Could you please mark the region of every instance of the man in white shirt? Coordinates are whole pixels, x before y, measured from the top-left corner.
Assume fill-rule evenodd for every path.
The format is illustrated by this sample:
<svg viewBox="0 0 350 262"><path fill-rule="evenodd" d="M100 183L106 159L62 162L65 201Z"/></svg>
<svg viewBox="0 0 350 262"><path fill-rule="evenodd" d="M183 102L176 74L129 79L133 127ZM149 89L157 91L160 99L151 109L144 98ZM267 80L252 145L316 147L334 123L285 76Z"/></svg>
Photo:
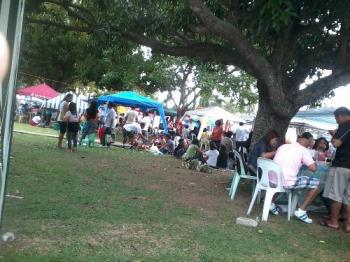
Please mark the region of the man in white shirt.
<svg viewBox="0 0 350 262"><path fill-rule="evenodd" d="M133 145L137 137L141 137L142 139L146 139L145 138L142 134L142 128L144 127L144 123L141 123L141 126L140 124L135 122L136 123L125 124L123 127L123 147L129 139L129 143Z"/></svg>
<svg viewBox="0 0 350 262"><path fill-rule="evenodd" d="M125 124L129 124L138 122L138 113L135 111L135 107L131 107L131 110L126 113L125 118Z"/></svg>
<svg viewBox="0 0 350 262"><path fill-rule="evenodd" d="M148 132L149 128L151 124L151 118L147 112L146 112L142 120L142 123L144 123L144 126L143 130L147 132Z"/></svg>
<svg viewBox="0 0 350 262"><path fill-rule="evenodd" d="M216 167L217 163L217 159L219 155L219 151L217 150L215 142L211 141L209 147L210 145L210 150L206 151L204 154L206 157L207 158L206 163L211 167L217 168Z"/></svg>
<svg viewBox="0 0 350 262"><path fill-rule="evenodd" d="M116 124L116 117L117 115L114 109L114 105L112 102L108 102L107 108L105 112L104 119L104 130L102 142L102 145L105 146L105 145L110 146L110 145L112 142L110 138L107 136L112 136L112 132L115 128Z"/></svg>
<svg viewBox="0 0 350 262"><path fill-rule="evenodd" d="M236 130L236 150L241 153L243 152L243 148L245 147L245 143L247 140L249 136L249 133L247 129L245 129L244 124L245 123L241 122L240 121L239 126Z"/></svg>

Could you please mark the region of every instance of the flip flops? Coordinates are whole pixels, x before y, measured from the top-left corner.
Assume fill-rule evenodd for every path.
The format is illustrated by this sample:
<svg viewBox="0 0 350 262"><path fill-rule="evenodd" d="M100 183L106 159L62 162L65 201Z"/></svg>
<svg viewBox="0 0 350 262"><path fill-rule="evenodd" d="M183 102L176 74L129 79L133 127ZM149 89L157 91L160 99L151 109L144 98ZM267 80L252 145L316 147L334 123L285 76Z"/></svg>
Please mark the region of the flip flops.
<svg viewBox="0 0 350 262"><path fill-rule="evenodd" d="M324 221L320 221L319 224L322 226L327 227L331 229L338 230L340 228L338 224L338 226L336 226L329 224L327 220L322 220Z"/></svg>

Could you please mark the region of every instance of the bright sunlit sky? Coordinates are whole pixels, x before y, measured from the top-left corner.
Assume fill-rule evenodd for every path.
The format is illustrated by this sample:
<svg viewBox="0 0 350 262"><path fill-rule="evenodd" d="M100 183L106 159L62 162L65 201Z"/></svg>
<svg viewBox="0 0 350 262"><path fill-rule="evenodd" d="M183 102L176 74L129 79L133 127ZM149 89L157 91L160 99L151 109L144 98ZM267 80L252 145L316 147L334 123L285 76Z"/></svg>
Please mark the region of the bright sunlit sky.
<svg viewBox="0 0 350 262"><path fill-rule="evenodd" d="M329 99L325 99L322 103L324 106L329 107L336 107L345 106L349 108L350 108L350 85L348 85L346 86L340 87L334 90L335 95L334 97Z"/></svg>

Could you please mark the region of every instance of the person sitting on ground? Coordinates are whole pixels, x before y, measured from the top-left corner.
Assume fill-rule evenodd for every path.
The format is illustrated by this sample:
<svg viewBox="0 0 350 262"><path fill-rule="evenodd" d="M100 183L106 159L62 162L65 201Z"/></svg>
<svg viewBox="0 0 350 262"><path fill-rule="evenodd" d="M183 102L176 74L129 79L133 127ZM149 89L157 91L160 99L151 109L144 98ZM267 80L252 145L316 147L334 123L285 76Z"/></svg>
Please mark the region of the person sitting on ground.
<svg viewBox="0 0 350 262"><path fill-rule="evenodd" d="M315 142L314 147L313 145L314 154L314 158L316 161L325 162L328 155L329 145L329 143L326 138L322 137L319 137Z"/></svg>
<svg viewBox="0 0 350 262"><path fill-rule="evenodd" d="M133 145L138 137L140 137L145 140L146 140L144 136L142 134L142 128L144 127L144 123L141 123L141 126L139 123L135 122L134 123L126 124L123 127L123 148L128 141L129 141L130 144Z"/></svg>
<svg viewBox="0 0 350 262"><path fill-rule="evenodd" d="M159 150L164 154L172 154L174 153L175 145L175 144L173 140L171 135L170 134L166 134L165 138L166 142Z"/></svg>
<svg viewBox="0 0 350 262"><path fill-rule="evenodd" d="M199 144L199 140L196 138L195 137L192 141L191 146L190 144L186 151L187 152L183 155L183 159L186 161L193 160L193 159L197 159L201 161L203 161L203 156L201 150L200 152Z"/></svg>
<svg viewBox="0 0 350 262"><path fill-rule="evenodd" d="M217 159L217 162L216 167L219 168L226 169L227 167L228 157L228 153L225 146L221 145L219 151L219 155Z"/></svg>
<svg viewBox="0 0 350 262"><path fill-rule="evenodd" d="M223 134L223 122L220 118L220 120L216 120L215 125L215 127L213 128L210 140L214 142L215 143L217 148L221 147L220 146Z"/></svg>
<svg viewBox="0 0 350 262"><path fill-rule="evenodd" d="M180 138L182 139L179 139L178 144L174 151L174 155L176 158L180 158L185 154L186 150L185 146L184 139Z"/></svg>
<svg viewBox="0 0 350 262"><path fill-rule="evenodd" d="M225 147L227 151L228 152L232 152L234 150L232 138L231 140L232 135L233 137L233 133L232 131L228 131L224 133L224 137L222 141L221 140L221 145L225 146Z"/></svg>
<svg viewBox="0 0 350 262"><path fill-rule="evenodd" d="M217 164L217 159L219 155L219 151L217 150L215 142L211 141L213 142L210 142L209 147L210 149L204 153L204 157L205 155L207 165L211 167L216 168Z"/></svg>
<svg viewBox="0 0 350 262"><path fill-rule="evenodd" d="M236 161L234 152L229 152L228 155L227 165L227 169L232 170L234 170L235 166L235 163Z"/></svg>
<svg viewBox="0 0 350 262"><path fill-rule="evenodd" d="M314 144L313 135L305 131L295 144L285 144L279 147L273 160L281 167L283 187L289 190L309 189L303 201L298 210L296 210L294 215L300 220L306 223L312 223L312 219L309 218L306 211L307 207L312 203L319 193L319 186L320 182L319 179L307 176L298 176L299 171L302 166L303 165L307 166L310 171L315 172L316 170L316 164L307 148ZM279 210L276 211L274 203L271 207L271 209L274 214L279 214Z"/></svg>
<svg viewBox="0 0 350 262"><path fill-rule="evenodd" d="M85 120L86 120L82 130L82 133L80 138L79 145L83 144L82 143L82 140L87 136L95 133L98 127L97 123L98 113L99 113L98 109L98 105L96 101L91 101L90 105L86 110L84 114L84 116Z"/></svg>
<svg viewBox="0 0 350 262"><path fill-rule="evenodd" d="M40 113L37 113L31 120L30 124L33 126L38 126L40 124L41 120L41 118Z"/></svg>
<svg viewBox="0 0 350 262"><path fill-rule="evenodd" d="M248 162L248 166L249 170L253 172L255 174L257 174L257 161L259 157L270 159L273 159L276 153L280 137L277 131L273 130L270 130L256 143L253 149L249 155Z"/></svg>
<svg viewBox="0 0 350 262"><path fill-rule="evenodd" d="M66 113L64 117L64 120L67 124L67 130L68 150L72 152L78 151L77 150L77 146L78 132L80 128L79 123L79 119L77 111L76 103L72 102L69 105L69 109Z"/></svg>
<svg viewBox="0 0 350 262"><path fill-rule="evenodd" d="M138 114L135 109L135 107L131 107L131 110L126 113L124 121L125 121L125 124L129 124L133 123L138 122Z"/></svg>

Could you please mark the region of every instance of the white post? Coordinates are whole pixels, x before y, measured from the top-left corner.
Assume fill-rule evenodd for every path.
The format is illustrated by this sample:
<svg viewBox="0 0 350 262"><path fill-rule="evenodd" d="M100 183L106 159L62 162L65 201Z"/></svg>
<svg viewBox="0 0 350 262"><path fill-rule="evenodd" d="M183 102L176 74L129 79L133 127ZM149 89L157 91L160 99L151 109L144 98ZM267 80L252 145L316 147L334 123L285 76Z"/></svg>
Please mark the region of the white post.
<svg viewBox="0 0 350 262"><path fill-rule="evenodd" d="M0 18L1 32L5 35L10 45L12 52L12 57L10 69L8 76L8 80L3 83L1 101L2 99L1 108L2 113L1 116L1 138L2 152L0 172L1 185L0 190L0 227L2 222L6 188L6 181L8 173L8 168L11 145L14 114L13 114L15 102L16 81L17 77L18 64L22 31L24 4L24 0L1 0ZM15 17L9 17L8 15L11 9L16 12L17 16ZM8 35L12 35L12 39L8 39ZM5 20L6 26L3 23Z"/></svg>

